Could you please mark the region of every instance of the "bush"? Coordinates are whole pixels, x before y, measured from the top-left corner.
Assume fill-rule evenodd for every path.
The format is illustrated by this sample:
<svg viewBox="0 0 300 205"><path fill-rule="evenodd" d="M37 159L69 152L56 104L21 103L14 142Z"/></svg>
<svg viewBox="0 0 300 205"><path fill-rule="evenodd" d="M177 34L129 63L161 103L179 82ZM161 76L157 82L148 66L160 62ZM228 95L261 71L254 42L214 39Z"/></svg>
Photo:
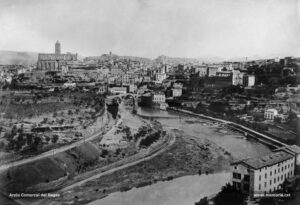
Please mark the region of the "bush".
<svg viewBox="0 0 300 205"><path fill-rule="evenodd" d="M205 198L200 199L200 201L195 203L195 205L209 205L209 203L207 197L203 197Z"/></svg>
<svg viewBox="0 0 300 205"><path fill-rule="evenodd" d="M148 147L153 143L157 141L160 137L160 133L159 132L155 132L155 133L149 135L145 137L145 138L140 141L140 147L144 147L144 148Z"/></svg>
<svg viewBox="0 0 300 205"><path fill-rule="evenodd" d="M59 137L58 135L53 135L51 141L53 142L51 143L56 143L58 141Z"/></svg>
<svg viewBox="0 0 300 205"><path fill-rule="evenodd" d="M226 184L226 185L222 187L222 191L218 193L214 199L215 205L229 205L227 204L234 205L241 205L245 204L245 197L241 191L239 190L234 186L230 184Z"/></svg>

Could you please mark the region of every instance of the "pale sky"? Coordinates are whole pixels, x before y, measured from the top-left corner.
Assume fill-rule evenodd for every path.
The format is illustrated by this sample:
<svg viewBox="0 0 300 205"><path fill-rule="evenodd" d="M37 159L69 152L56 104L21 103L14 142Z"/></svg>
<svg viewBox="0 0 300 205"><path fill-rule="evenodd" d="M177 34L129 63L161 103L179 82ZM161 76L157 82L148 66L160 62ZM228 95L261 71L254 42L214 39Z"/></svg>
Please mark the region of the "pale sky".
<svg viewBox="0 0 300 205"><path fill-rule="evenodd" d="M59 39L62 45L62 52L74 52L85 56L92 55L100 55L109 51L121 55L130 55L154 58L160 55L164 55L180 57L204 57L213 56L225 58L250 56L257 55L264 57L280 55L300 56L300 0L0 0L0 50L47 52L54 52L54 43Z"/></svg>

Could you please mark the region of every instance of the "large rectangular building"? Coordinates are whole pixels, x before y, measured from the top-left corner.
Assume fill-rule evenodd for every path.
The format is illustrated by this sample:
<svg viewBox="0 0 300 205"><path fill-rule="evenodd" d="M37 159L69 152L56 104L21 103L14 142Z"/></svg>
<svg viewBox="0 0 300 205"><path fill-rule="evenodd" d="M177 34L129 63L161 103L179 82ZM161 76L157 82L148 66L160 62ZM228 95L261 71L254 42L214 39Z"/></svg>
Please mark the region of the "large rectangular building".
<svg viewBox="0 0 300 205"><path fill-rule="evenodd" d="M286 151L282 150L282 151L273 152L270 154L262 157L256 158L251 158L232 163L232 177L231 175L232 184L245 193L249 194L251 198L256 198L260 194L269 193L274 191L280 189L285 179L290 178L294 176L295 164L295 155L292 154Z"/></svg>
<svg viewBox="0 0 300 205"><path fill-rule="evenodd" d="M65 53L67 54L61 54L61 47L59 41L57 41L55 45L55 53L42 53L38 55L37 69L39 70L52 71L61 71L63 67L67 66L67 65L72 63L75 61L77 61L77 54Z"/></svg>

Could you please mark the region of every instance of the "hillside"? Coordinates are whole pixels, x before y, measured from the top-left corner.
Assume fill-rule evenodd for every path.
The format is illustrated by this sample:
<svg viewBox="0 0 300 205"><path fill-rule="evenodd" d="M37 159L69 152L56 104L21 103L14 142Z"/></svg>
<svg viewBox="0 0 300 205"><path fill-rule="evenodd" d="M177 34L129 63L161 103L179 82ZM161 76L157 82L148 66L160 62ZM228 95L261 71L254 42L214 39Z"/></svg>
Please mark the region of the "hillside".
<svg viewBox="0 0 300 205"><path fill-rule="evenodd" d="M0 65L18 64L19 65L28 65L33 64L37 62L38 54L39 53L29 52L25 52L7 51L0 51Z"/></svg>
<svg viewBox="0 0 300 205"><path fill-rule="evenodd" d="M216 62L220 62L224 60L223 59L216 57L210 57L204 58L206 57L200 58L188 58L176 57L172 57L161 55L155 59L155 62L159 63L176 64L181 64L179 63L187 64L185 63L199 64L203 62L210 63Z"/></svg>

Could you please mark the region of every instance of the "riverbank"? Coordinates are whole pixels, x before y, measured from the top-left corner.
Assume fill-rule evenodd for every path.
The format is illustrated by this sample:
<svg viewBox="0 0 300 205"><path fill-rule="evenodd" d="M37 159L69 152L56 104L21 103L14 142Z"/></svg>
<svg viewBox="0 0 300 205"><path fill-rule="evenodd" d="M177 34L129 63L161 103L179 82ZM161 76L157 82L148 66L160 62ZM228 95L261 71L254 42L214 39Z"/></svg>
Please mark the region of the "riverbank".
<svg viewBox="0 0 300 205"><path fill-rule="evenodd" d="M114 192L127 191L135 187L137 188L156 183L159 181L168 181L180 177L188 175L204 175L217 172L229 171L229 165L232 160L231 156L222 149L212 142L185 135L179 130L175 130L173 131L176 136L176 141L170 148L159 155L147 161L144 161L138 164L92 180L62 193L62 197L52 204L68 203L77 204L84 204L104 197Z"/></svg>
<svg viewBox="0 0 300 205"><path fill-rule="evenodd" d="M117 192L110 195L100 200L97 200L88 204L89 205L106 205L110 204L117 205L154 205L158 204L171 205L186 205L184 204L192 205L201 198L207 196L212 195L220 191L222 186L227 183L230 179L230 173L223 172L219 173L205 175L197 175L180 177L175 179L171 181L164 181L158 182L149 186L138 188L133 188L132 190L125 192Z"/></svg>
<svg viewBox="0 0 300 205"><path fill-rule="evenodd" d="M205 115L201 114L199 114L189 111L190 110L172 108L168 108L168 110L171 110L175 112L178 112L195 116L202 118L211 120L216 122L221 123L227 126L230 126L230 128L240 132L245 133L249 136L250 136L263 143L274 148L278 148L283 146L287 146L288 145L284 143L270 137L266 135L256 131L250 128L244 126L237 123L226 120L221 119Z"/></svg>

